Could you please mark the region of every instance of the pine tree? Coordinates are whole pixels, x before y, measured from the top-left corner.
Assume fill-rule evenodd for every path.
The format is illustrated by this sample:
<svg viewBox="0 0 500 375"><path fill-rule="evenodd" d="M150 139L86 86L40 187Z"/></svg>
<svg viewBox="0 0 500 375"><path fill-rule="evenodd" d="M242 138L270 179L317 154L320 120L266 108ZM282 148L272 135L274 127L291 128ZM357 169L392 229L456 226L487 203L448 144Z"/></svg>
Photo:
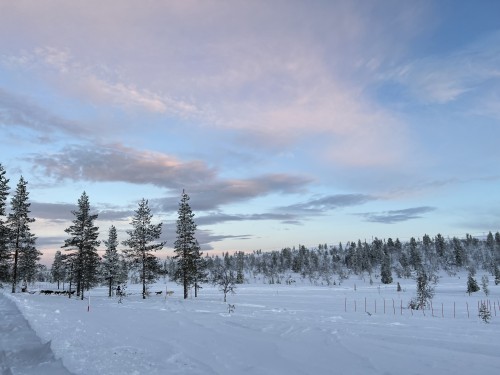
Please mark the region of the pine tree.
<svg viewBox="0 0 500 375"><path fill-rule="evenodd" d="M422 259L420 254L420 250L416 241L414 237L411 237L409 245L410 249L410 253L409 260L410 264L414 269L415 270L419 270L422 266Z"/></svg>
<svg viewBox="0 0 500 375"><path fill-rule="evenodd" d="M77 294L83 301L84 295L84 290L88 289L97 283L98 277L99 257L97 251L97 247L101 244L97 239L99 234L98 229L93 223L99 215L90 213L90 203L87 195L84 191L78 201L78 210L72 212L75 217L73 224L64 231L72 236L65 240L65 244L61 248L68 248L68 250L73 251L72 273L77 284Z"/></svg>
<svg viewBox="0 0 500 375"><path fill-rule="evenodd" d="M197 297L198 289L201 289L201 284L208 282L208 276L207 265L206 261L202 256L203 253L200 251L200 247L198 242L196 239L193 253L194 263L194 280L195 297Z"/></svg>
<svg viewBox="0 0 500 375"><path fill-rule="evenodd" d="M104 278L108 281L109 289L108 293L110 298L112 293L113 284L117 282L117 278L120 271L119 255L117 249L119 243L118 241L116 227L112 225L109 230L108 236L108 240L103 242L106 247L105 253L103 256L102 265Z"/></svg>
<svg viewBox="0 0 500 375"><path fill-rule="evenodd" d="M237 270L236 283L239 284L243 284L244 282L244 253L240 251L238 252L237 253L237 257L236 262ZM282 254L286 253L283 249Z"/></svg>
<svg viewBox="0 0 500 375"><path fill-rule="evenodd" d="M385 251L384 250L384 254L381 267L381 282L384 284L391 284L393 281L391 269L391 262L389 254Z"/></svg>
<svg viewBox="0 0 500 375"><path fill-rule="evenodd" d="M469 295L470 297L471 293L476 292L480 290L479 286L477 282L473 276L474 276L472 271L469 271L467 285L467 292Z"/></svg>
<svg viewBox="0 0 500 375"><path fill-rule="evenodd" d="M445 246L445 241L444 237L440 234L436 235L434 243L435 245L435 249L438 256L442 258L445 254L445 250L446 244Z"/></svg>
<svg viewBox="0 0 500 375"><path fill-rule="evenodd" d="M493 235L491 231L490 231L487 236L486 241L486 246L489 250L493 252L494 250L495 243Z"/></svg>
<svg viewBox="0 0 500 375"><path fill-rule="evenodd" d="M143 286L142 290L143 299L146 299L147 292L146 285L157 279L159 267L156 257L151 253L163 248L165 242L156 242L161 236L162 223L156 224L151 223L153 215L148 205L148 201L143 199L139 202L139 206L136 211L131 223L134 229L126 231L130 238L122 243L129 248L123 251L127 258L140 265L140 278Z"/></svg>
<svg viewBox="0 0 500 375"><path fill-rule="evenodd" d="M19 255L19 265L18 263L19 280L23 280L24 285L34 282L37 274L39 270L39 265L38 263L42 254L35 246L36 237L31 234L25 239L25 245L24 250Z"/></svg>
<svg viewBox="0 0 500 375"><path fill-rule="evenodd" d="M184 299L188 299L188 291L190 286L194 284L198 272L197 267L200 263L202 253L198 251L199 247L195 238L196 225L194 221L194 215L188 202L190 197L183 191L178 211L177 229L176 230L177 238L174 245L176 255L174 257L177 261L177 270L174 276L174 280L183 285Z"/></svg>
<svg viewBox="0 0 500 375"><path fill-rule="evenodd" d="M465 265L466 263L466 255L460 240L458 238L454 237L453 238L453 252L454 256L455 264L457 267L461 267Z"/></svg>
<svg viewBox="0 0 500 375"><path fill-rule="evenodd" d="M495 285L496 285L500 284L500 269L498 265L499 264L495 264L494 271L495 281Z"/></svg>
<svg viewBox="0 0 500 375"><path fill-rule="evenodd" d="M483 275L481 279L481 284L483 291L487 297L489 294L489 288L488 290L489 279L487 275Z"/></svg>
<svg viewBox="0 0 500 375"><path fill-rule="evenodd" d="M64 280L66 276L66 269L64 261L64 257L61 252L62 251L57 250L55 254L53 263L51 269L51 273L53 280L57 282L57 288L59 289L60 285L60 281Z"/></svg>
<svg viewBox="0 0 500 375"><path fill-rule="evenodd" d="M34 245L36 238L30 231L29 224L36 220L28 216L30 212L29 208L31 204L28 201L27 181L21 176L14 195L11 201L11 211L8 216L7 223L10 234L10 247L13 254L12 279L12 293L16 292L17 283L21 278L25 281L31 281L36 272L37 262L41 253L37 251Z"/></svg>
<svg viewBox="0 0 500 375"><path fill-rule="evenodd" d="M10 234L9 228L6 224L6 217L7 213L6 208L6 203L9 191L8 185L9 181L5 176L6 173L1 163L0 165L0 281L7 281L9 277L9 268L10 252L9 248Z"/></svg>
<svg viewBox="0 0 500 375"><path fill-rule="evenodd" d="M481 301L479 311L479 316L485 323L489 323L489 322L491 318L491 313L486 302Z"/></svg>
<svg viewBox="0 0 500 375"><path fill-rule="evenodd" d="M417 308L424 309L427 305L429 301L433 299L434 293L434 289L430 282L430 278L424 270L420 268L417 278Z"/></svg>

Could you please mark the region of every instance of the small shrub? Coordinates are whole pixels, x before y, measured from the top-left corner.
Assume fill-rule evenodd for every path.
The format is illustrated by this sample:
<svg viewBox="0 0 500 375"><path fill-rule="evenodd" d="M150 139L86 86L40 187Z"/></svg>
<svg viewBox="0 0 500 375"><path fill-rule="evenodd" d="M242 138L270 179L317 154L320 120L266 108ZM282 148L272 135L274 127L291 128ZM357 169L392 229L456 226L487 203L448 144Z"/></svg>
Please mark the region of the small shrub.
<svg viewBox="0 0 500 375"><path fill-rule="evenodd" d="M487 304L485 302L481 302L481 304L479 310L479 316L485 323L489 323L489 322L491 318L491 313L488 308Z"/></svg>

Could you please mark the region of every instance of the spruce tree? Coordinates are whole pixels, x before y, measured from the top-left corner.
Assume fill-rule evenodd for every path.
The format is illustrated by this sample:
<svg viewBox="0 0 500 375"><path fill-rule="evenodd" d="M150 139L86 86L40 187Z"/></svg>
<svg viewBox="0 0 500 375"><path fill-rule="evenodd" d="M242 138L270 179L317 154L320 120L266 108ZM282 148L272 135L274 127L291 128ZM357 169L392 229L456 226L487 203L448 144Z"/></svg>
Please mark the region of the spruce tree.
<svg viewBox="0 0 500 375"><path fill-rule="evenodd" d="M176 255L174 257L177 261L177 270L174 276L175 281L183 285L184 299L188 299L188 293L189 287L195 283L199 270L197 267L204 260L200 258L202 254L199 250L195 237L196 225L194 221L194 215L188 202L190 197L183 191L178 211L177 229L176 230L177 238L174 245Z"/></svg>
<svg viewBox="0 0 500 375"><path fill-rule="evenodd" d="M193 281L195 292L195 297L197 297L198 289L202 289L201 284L208 282L208 274L206 260L202 256L203 253L200 251L200 247L198 242L196 239L193 253L194 265L194 274Z"/></svg>
<svg viewBox="0 0 500 375"><path fill-rule="evenodd" d="M430 277L427 274L423 269L420 269L417 278L417 309L419 308L424 309L427 305L429 301L433 299L434 293L434 289L431 283Z"/></svg>
<svg viewBox="0 0 500 375"><path fill-rule="evenodd" d="M489 282L489 279L487 275L483 275L481 280L481 284L483 291L487 297L489 294L489 290L488 286Z"/></svg>
<svg viewBox="0 0 500 375"><path fill-rule="evenodd" d="M59 289L60 285L60 281L64 281L66 274L66 269L63 254L58 250L55 254L53 263L51 269L52 280L57 282L57 288Z"/></svg>
<svg viewBox="0 0 500 375"><path fill-rule="evenodd" d="M41 253L36 250L35 245L36 237L30 232L29 224L36 220L29 217L30 210L29 209L31 204L28 201L27 181L21 176L14 195L11 201L11 211L8 216L7 223L10 234L10 247L13 254L12 277L12 293L15 293L18 281L22 279L27 282L32 280L36 272L37 262Z"/></svg>
<svg viewBox="0 0 500 375"><path fill-rule="evenodd" d="M103 277L108 281L109 289L108 293L109 297L111 297L113 285L117 280L120 270L120 258L117 249L119 243L118 241L116 227L112 225L109 230L108 235L108 240L103 242L106 248L105 253L103 256L102 264L103 272Z"/></svg>
<svg viewBox="0 0 500 375"><path fill-rule="evenodd" d="M391 262L389 254L385 251L384 250L384 254L381 267L381 282L384 284L391 284L393 281L391 269Z"/></svg>
<svg viewBox="0 0 500 375"><path fill-rule="evenodd" d="M84 295L84 290L88 289L97 283L98 277L98 269L100 259L97 252L97 248L101 243L97 239L99 234L98 229L93 223L99 215L90 213L90 203L87 195L84 191L78 201L78 210L72 212L75 217L73 224L64 231L72 236L65 240L65 244L61 248L68 248L69 251L73 251L72 273L77 284L77 294L83 301Z"/></svg>
<svg viewBox="0 0 500 375"><path fill-rule="evenodd" d="M479 291L480 289L478 284L474 277L473 278L474 275L472 271L469 271L467 285L467 292L469 295L470 297L471 293Z"/></svg>
<svg viewBox="0 0 500 375"><path fill-rule="evenodd" d="M243 284L244 282L244 253L241 251L236 253L236 266L237 270L236 281L237 284Z"/></svg>
<svg viewBox="0 0 500 375"><path fill-rule="evenodd" d="M157 279L159 267L157 259L152 252L162 249L165 244L162 242L157 242L161 235L162 223L156 224L151 223L153 215L148 205L148 200L142 199L139 204L131 223L133 230L128 230L129 240L123 241L123 245L129 247L123 251L127 258L140 264L140 278L143 286L142 291L143 299L146 299L147 292L146 285Z"/></svg>
<svg viewBox="0 0 500 375"><path fill-rule="evenodd" d="M10 234L9 228L6 224L6 214L7 216L6 203L9 192L9 186L8 188L9 179L7 179L5 175L6 173L1 163L0 166L0 281L7 281L9 277L9 268L10 252L9 248Z"/></svg>
<svg viewBox="0 0 500 375"><path fill-rule="evenodd" d="M496 265L495 263L494 269L495 285L496 285L500 284L500 268L497 263Z"/></svg>

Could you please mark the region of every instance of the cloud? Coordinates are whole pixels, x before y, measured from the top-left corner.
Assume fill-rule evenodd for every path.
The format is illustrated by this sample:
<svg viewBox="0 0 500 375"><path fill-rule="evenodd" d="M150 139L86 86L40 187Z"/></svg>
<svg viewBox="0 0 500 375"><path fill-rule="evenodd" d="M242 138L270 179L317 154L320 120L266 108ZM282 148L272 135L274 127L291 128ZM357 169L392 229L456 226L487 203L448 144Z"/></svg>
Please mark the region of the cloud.
<svg viewBox="0 0 500 375"><path fill-rule="evenodd" d="M340 208L360 205L377 199L376 197L363 194L338 194L334 195L331 195L301 203L278 208L280 211L297 213L298 215L307 214L313 215L326 213L328 211Z"/></svg>
<svg viewBox="0 0 500 375"><path fill-rule="evenodd" d="M143 110L148 112L173 115L181 117L196 116L199 111L193 104L164 95L159 94L145 88L141 88L134 84L123 81L119 73L103 64L88 66L75 60L69 49L60 49L56 47L45 46L35 48L33 52L24 52L19 55L4 56L1 61L3 65L12 69L21 69L47 76L56 83L59 88L65 90L67 94L83 98L95 104L102 104L120 107L127 110Z"/></svg>
<svg viewBox="0 0 500 375"><path fill-rule="evenodd" d="M73 220L75 218L71 211L75 211L77 208L76 202L75 204L59 203L54 203L32 202L30 208L33 216L38 219L43 219L55 222L65 222Z"/></svg>
<svg viewBox="0 0 500 375"><path fill-rule="evenodd" d="M306 191L307 186L313 181L310 178L298 175L276 174L268 174L251 178L239 179L215 179L199 185L193 185L185 189L191 199L191 207L196 211L210 211L217 210L220 206L240 202L248 201L254 198L265 196L271 194L292 194ZM169 212L176 211L178 207L179 196L155 200L155 203L164 211Z"/></svg>
<svg viewBox="0 0 500 375"><path fill-rule="evenodd" d="M196 224L200 226L212 225L226 222L239 221L252 221L275 220L280 221L284 223L298 223L294 220L296 216L291 214L279 213L274 213L252 214L247 215L243 214L233 215L221 213L215 213L195 218Z"/></svg>
<svg viewBox="0 0 500 375"><path fill-rule="evenodd" d="M417 21L423 17L417 6L399 7L394 4L380 8L362 3L325 3L320 7L310 7L300 2L285 7L278 3L252 2L234 2L229 5L216 2L183 1L151 4L147 7L128 1L127 6L112 1L106 4L56 4L41 6L35 2L28 7L11 6L0 21L8 31L4 35L14 35L26 44L34 46L26 52L11 53L6 60L15 62L16 69L26 66L68 95L84 98L99 107L93 109L102 113L109 105L128 110L140 110L193 120L204 126L241 133L238 141L250 148L271 147L282 151L297 143L321 137L323 150L315 156L340 165L357 166L392 166L407 158L409 141L405 123L364 94L365 86L356 78L362 73L384 64L387 54L405 46L405 39L422 25ZM398 29L397 37L377 19L387 17ZM23 24L30 24L30 33L26 33L13 20L23 20Z"/></svg>
<svg viewBox="0 0 500 375"><path fill-rule="evenodd" d="M54 130L58 130L69 134L78 135L83 135L86 131L83 125L78 122L65 119L51 113L47 110L32 103L29 98L10 93L0 88L0 125L8 129L12 127L23 127L37 132L42 138L51 139Z"/></svg>
<svg viewBox="0 0 500 375"><path fill-rule="evenodd" d="M36 202L32 202L30 207L32 216L39 220L43 220L58 223L64 223L69 222L75 219L73 212L78 210L77 201L73 204L65 203L54 203ZM112 208L105 205L101 207L101 205L91 205L91 212L98 214L98 220L103 221L123 221L134 215L133 210L129 210L117 207Z"/></svg>
<svg viewBox="0 0 500 375"><path fill-rule="evenodd" d="M127 182L135 184L148 184L175 189L182 189L182 187L200 184L213 180L216 172L209 168L201 161L183 162L174 157L165 154L147 151L140 151L118 144L100 146L92 145L75 145L64 148L60 153L33 155L29 159L38 169L42 169L46 175L61 180L66 179L99 182Z"/></svg>
<svg viewBox="0 0 500 375"><path fill-rule="evenodd" d="M220 179L217 175L217 171L209 167L202 161L189 161L185 162L166 154L146 151L141 151L118 144L100 146L92 145L75 145L64 148L61 152L54 154L41 154L31 155L28 159L35 167L50 177L60 180L68 179L76 181L111 182L125 182L135 184L149 184L179 192L184 188L191 197L193 202L193 208L197 210L215 210L221 205L249 200L253 198L270 194L287 194L304 192L313 179L303 176L283 174L267 174L251 178L235 179ZM151 202L157 205L163 210L168 212L177 210L179 196L165 198Z"/></svg>
<svg viewBox="0 0 500 375"><path fill-rule="evenodd" d="M366 221L370 222L374 222L388 224L393 224L398 222L402 222L410 220L422 218L422 215L429 212L435 211L437 209L435 207L424 206L420 207L417 207L399 210L394 210L375 213L376 212L360 213L356 214L356 215L364 217Z"/></svg>
<svg viewBox="0 0 500 375"><path fill-rule="evenodd" d="M337 195L332 195L295 204L283 207L272 208L270 212L258 214L227 214L220 212L210 214L196 218L196 223L201 226L210 225L234 221L257 221L270 220L279 221L284 224L299 225L309 217L313 216L322 215L329 211L340 208L360 205L377 199L376 197L360 194L339 194Z"/></svg>
<svg viewBox="0 0 500 375"><path fill-rule="evenodd" d="M406 87L419 99L424 103L443 104L455 101L469 93L482 95L491 91L485 85L500 81L500 31L495 31L477 40L463 48L447 54L436 55L413 61L400 67L386 77L402 84Z"/></svg>

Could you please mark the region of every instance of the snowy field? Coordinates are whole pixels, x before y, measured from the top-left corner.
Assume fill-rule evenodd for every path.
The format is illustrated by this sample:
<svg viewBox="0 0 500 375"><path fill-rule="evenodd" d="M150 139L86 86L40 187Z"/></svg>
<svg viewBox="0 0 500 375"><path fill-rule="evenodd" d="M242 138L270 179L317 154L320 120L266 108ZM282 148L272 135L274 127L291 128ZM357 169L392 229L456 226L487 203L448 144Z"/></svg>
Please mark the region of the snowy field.
<svg viewBox="0 0 500 375"><path fill-rule="evenodd" d="M236 308L230 313L221 293L215 287L205 286L198 298L183 300L180 287L172 283L158 283L151 287L153 295L143 302L139 294L140 286L129 286L127 291L132 294L119 304L116 297L108 299L106 288L95 288L90 293L90 312L87 300L69 299L63 296L20 293L13 295L4 291L5 297L14 301L44 343L50 341L53 352L75 374L382 374L495 374L500 372L500 287L490 282L490 296L478 292L469 297L465 292L466 276L441 279L437 286L432 310L410 312L405 306L415 294L415 281L399 280L404 291L397 293L395 283L389 286L366 283L355 276L338 286L312 286L307 283L288 285L245 284L238 287L236 295L228 295L228 302ZM487 325L478 316L478 301L487 299L491 305L492 320ZM165 298L165 287L175 293ZM48 289L47 285L36 284L37 288ZM162 296L153 293L162 290Z"/></svg>

